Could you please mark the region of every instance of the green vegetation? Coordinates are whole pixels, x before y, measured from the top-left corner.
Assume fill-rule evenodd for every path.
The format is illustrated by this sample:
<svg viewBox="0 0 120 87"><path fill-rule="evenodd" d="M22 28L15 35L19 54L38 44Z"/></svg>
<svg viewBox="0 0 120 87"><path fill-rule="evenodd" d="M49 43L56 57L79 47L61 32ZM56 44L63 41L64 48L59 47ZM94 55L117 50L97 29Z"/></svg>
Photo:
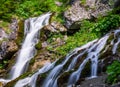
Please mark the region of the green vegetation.
<svg viewBox="0 0 120 87"><path fill-rule="evenodd" d="M83 20L81 23L80 30L73 35L72 36L68 36L67 40L65 41L65 45L55 48L55 50L61 54L62 55L66 55L69 51L74 49L75 48L87 43L90 41L95 40L93 39L99 38L107 33L111 30L117 28L120 24L120 15L114 14L116 15L112 15L110 14L105 17L101 17L103 18L99 17L99 18L94 20L94 21L87 20ZM49 37L48 42L53 43L51 44L55 44L55 42L51 39L56 38L62 38L60 39L64 38L64 35L60 34L52 34L50 38ZM49 45L48 50L54 50L54 49L51 45L50 47Z"/></svg>
<svg viewBox="0 0 120 87"><path fill-rule="evenodd" d="M91 29L92 31L96 33L100 33L102 37L104 35L112 29L114 29L118 27L119 27L120 23L120 15L114 14L116 15L110 15L112 14L109 15L105 17L99 18L97 21L99 22L95 23L95 24Z"/></svg>
<svg viewBox="0 0 120 87"><path fill-rule="evenodd" d="M95 24L89 21L85 20L83 22L82 20L81 26L79 31L77 32L72 36L68 36L67 40L65 41L65 45L55 48L57 52L58 52L62 55L66 55L69 51L74 49L75 48L80 46L88 42L97 38L99 37L95 34L95 33L90 31L90 28ZM55 38L61 38L61 39L65 37L61 34L54 35L52 34L51 38L48 39L48 42L51 42L53 45L54 43L52 39ZM48 48L48 50L54 50L54 47L53 49L50 45Z"/></svg>
<svg viewBox="0 0 120 87"><path fill-rule="evenodd" d="M8 64L8 60L6 60L2 61L2 63L0 65L0 69L6 68L4 67Z"/></svg>
<svg viewBox="0 0 120 87"><path fill-rule="evenodd" d="M0 21L0 28L3 28L6 33L9 34L10 34L11 30L9 28L9 22L4 21Z"/></svg>
<svg viewBox="0 0 120 87"><path fill-rule="evenodd" d="M14 87L14 86L18 80L23 79L28 76L31 76L35 73L33 72L27 72L23 74L17 78L7 83L4 87Z"/></svg>
<svg viewBox="0 0 120 87"><path fill-rule="evenodd" d="M106 83L113 84L119 81L120 73L120 62L118 61L114 61L112 64L107 67L107 71L106 71L108 75L107 81L108 82Z"/></svg>
<svg viewBox="0 0 120 87"><path fill-rule="evenodd" d="M7 21L10 21L12 17L17 16L20 18L27 18L33 16L37 16L43 13L51 11L49 12L55 12L54 20L59 20L57 21L63 22L62 15L63 11L68 7L66 7L69 2L69 0L64 1L64 0L58 0L59 1L61 2L61 5L59 6L58 7L55 3L57 0L6 0L1 0L0 7L1 5L0 12L0 19Z"/></svg>
<svg viewBox="0 0 120 87"><path fill-rule="evenodd" d="M82 5L86 4L86 0L81 0L81 4L84 4Z"/></svg>

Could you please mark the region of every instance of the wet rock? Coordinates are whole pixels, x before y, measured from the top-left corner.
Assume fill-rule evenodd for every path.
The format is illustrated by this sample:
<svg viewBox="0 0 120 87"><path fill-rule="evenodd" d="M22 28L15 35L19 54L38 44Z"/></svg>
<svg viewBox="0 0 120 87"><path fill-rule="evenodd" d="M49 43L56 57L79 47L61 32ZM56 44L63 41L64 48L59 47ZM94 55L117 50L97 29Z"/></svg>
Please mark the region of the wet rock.
<svg viewBox="0 0 120 87"><path fill-rule="evenodd" d="M9 59L13 56L16 51L17 53L18 47L14 41L6 41L2 42L0 49L1 48L0 54L2 58L3 60L3 58L6 59L6 58Z"/></svg>
<svg viewBox="0 0 120 87"><path fill-rule="evenodd" d="M44 48L48 46L48 44L45 40L42 44L42 48Z"/></svg>
<svg viewBox="0 0 120 87"><path fill-rule="evenodd" d="M105 83L105 81L107 77L107 76L108 75L104 74L100 76L97 76L99 77L89 79L89 78L84 80L84 81L81 82L80 86L76 86L79 87L108 87Z"/></svg>
<svg viewBox="0 0 120 87"><path fill-rule="evenodd" d="M0 78L1 78L6 76L5 72L7 71L4 69L0 69Z"/></svg>
<svg viewBox="0 0 120 87"><path fill-rule="evenodd" d="M51 24L45 27L45 30L49 30L51 32L58 32L56 33L61 32L65 32L67 29L61 24L57 22L52 22Z"/></svg>
<svg viewBox="0 0 120 87"><path fill-rule="evenodd" d="M109 87L120 87L120 82L117 83Z"/></svg>
<svg viewBox="0 0 120 87"><path fill-rule="evenodd" d="M66 20L65 26L69 29L79 29L81 23L80 22L85 19L91 19L96 18L100 16L104 16L108 13L107 12L112 10L115 6L114 6L117 1L115 0L112 1L112 4L110 4L110 0L86 0L85 2L78 0L74 1L74 2L68 10L64 12L64 16Z"/></svg>
<svg viewBox="0 0 120 87"><path fill-rule="evenodd" d="M64 3L57 1L55 1L55 4L58 6L60 6Z"/></svg>
<svg viewBox="0 0 120 87"><path fill-rule="evenodd" d="M17 38L18 28L18 20L15 18L11 19L11 21L12 21L9 27L12 31L9 35L9 40L15 40Z"/></svg>
<svg viewBox="0 0 120 87"><path fill-rule="evenodd" d="M50 60L46 60L42 59L41 61L35 61L35 62L31 69L33 70L31 71L34 71L41 67L43 67L46 63L50 62Z"/></svg>
<svg viewBox="0 0 120 87"><path fill-rule="evenodd" d="M2 28L0 28L0 41L1 41L6 38L8 38L8 36Z"/></svg>
<svg viewBox="0 0 120 87"><path fill-rule="evenodd" d="M35 57L35 58L30 61L30 65L28 71L35 71L39 68L43 67L45 63L50 62L52 61L53 55L52 53L48 53L50 52L44 49L41 49Z"/></svg>
<svg viewBox="0 0 120 87"><path fill-rule="evenodd" d="M119 7L120 5L120 0L113 0L114 3L115 1L114 7Z"/></svg>
<svg viewBox="0 0 120 87"><path fill-rule="evenodd" d="M1 81L0 83L0 87L3 87L3 83Z"/></svg>

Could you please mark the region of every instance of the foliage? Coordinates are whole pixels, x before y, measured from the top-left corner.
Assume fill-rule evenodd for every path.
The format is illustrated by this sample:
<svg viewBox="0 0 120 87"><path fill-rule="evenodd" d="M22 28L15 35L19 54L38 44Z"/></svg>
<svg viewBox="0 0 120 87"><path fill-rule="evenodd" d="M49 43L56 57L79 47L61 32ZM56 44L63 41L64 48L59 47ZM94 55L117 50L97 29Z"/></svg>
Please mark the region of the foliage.
<svg viewBox="0 0 120 87"><path fill-rule="evenodd" d="M2 19L6 21L10 21L12 19L10 19L15 11L17 9L18 5L19 2L16 0L1 0L0 7L1 5L0 10L0 19Z"/></svg>
<svg viewBox="0 0 120 87"><path fill-rule="evenodd" d="M56 51L63 55L66 55L69 51L74 49L75 48L87 43L88 42L97 38L99 38L107 33L111 30L117 28L120 24L120 16L116 14L112 15L113 14L110 14L105 17L100 17L94 21L86 20L81 21L81 23L80 30L77 32L72 36L68 36L68 38L65 42L66 44L62 46L55 48ZM58 37L63 38L63 36L58 34L59 35L52 36L51 38L57 37L58 39ZM51 47L53 46L49 46L48 48L49 50L53 50L55 49ZM52 39L47 40L50 42L51 40L51 43L54 43L54 41L52 41Z"/></svg>
<svg viewBox="0 0 120 87"><path fill-rule="evenodd" d="M63 35L60 33L49 33L51 34L47 37L50 39L46 40L50 43L51 43L55 40L53 39L62 38L63 38Z"/></svg>
<svg viewBox="0 0 120 87"><path fill-rule="evenodd" d="M84 4L82 5L86 4L86 0L81 0L81 4Z"/></svg>
<svg viewBox="0 0 120 87"><path fill-rule="evenodd" d="M1 64L0 65L0 69L6 68L4 67L8 64L8 60L3 60Z"/></svg>
<svg viewBox="0 0 120 87"><path fill-rule="evenodd" d="M55 50L61 54L62 55L66 55L69 51L74 49L75 48L87 43L88 42L97 38L99 37L94 33L89 30L91 26L92 28L93 24L93 23L89 21L85 20L81 22L81 26L79 31L77 32L72 36L68 36L68 39L66 40L64 45L59 47L55 48ZM53 42L54 44L54 42L51 38L56 38L54 37L58 38L59 36L59 38L63 38L63 35L60 34L56 35L55 36L53 35L50 39L47 40L52 43ZM48 49L50 50L54 50L54 48L53 48L49 46Z"/></svg>
<svg viewBox="0 0 120 87"><path fill-rule="evenodd" d="M120 25L120 15L116 15L118 14L114 15L109 15L105 17L99 18L97 21L99 22L95 23L95 24L91 29L92 31L96 33L100 33L101 37L102 36L104 35L112 29L114 29Z"/></svg>
<svg viewBox="0 0 120 87"><path fill-rule="evenodd" d="M114 61L111 65L107 67L107 71L106 71L108 75L107 82L108 83L112 83L112 84L117 82L118 80L119 75L120 77L120 62L118 61Z"/></svg>
<svg viewBox="0 0 120 87"><path fill-rule="evenodd" d="M63 11L66 9L66 6L69 1L69 0L66 1L62 0L58 0L59 1L64 4L60 5L62 6L57 6L55 3L57 0L5 0L1 0L0 6L1 4L0 13L0 19L8 21L10 21L11 17L15 15L17 15L19 17L23 18L27 18L33 16L37 16L43 13L47 12L51 11L49 12L54 12L56 13L54 19L55 20L60 20L58 21L63 22L62 16L61 16Z"/></svg>
<svg viewBox="0 0 120 87"><path fill-rule="evenodd" d="M0 26L3 30L4 28L4 31L8 34L12 33L11 32L11 30L9 28L9 22L1 21L0 21Z"/></svg>

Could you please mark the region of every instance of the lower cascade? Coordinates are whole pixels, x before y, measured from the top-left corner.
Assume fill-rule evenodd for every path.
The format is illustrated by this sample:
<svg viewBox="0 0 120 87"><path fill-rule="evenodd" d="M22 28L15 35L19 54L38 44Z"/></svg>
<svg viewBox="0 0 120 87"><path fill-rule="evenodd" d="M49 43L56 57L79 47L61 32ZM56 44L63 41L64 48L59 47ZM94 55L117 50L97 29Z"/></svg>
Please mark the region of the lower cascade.
<svg viewBox="0 0 120 87"><path fill-rule="evenodd" d="M14 87L48 87L74 87L81 78L83 73L82 73L86 66L91 66L89 72L85 72L88 74L87 77L92 78L93 78L97 77L98 71L98 66L101 59L102 61L107 52L112 52L109 54L113 55L117 53L118 51L119 46L120 42L120 29L113 31L109 33L100 39L97 39L88 43L87 44L82 46L75 49L66 56L62 62L59 62L59 60L56 60L55 62L47 64L31 76L20 80L16 83ZM46 77L42 83L39 81L38 77L45 73L47 73ZM57 63L58 61L59 63L59 64ZM61 80L62 78L62 82Z"/></svg>

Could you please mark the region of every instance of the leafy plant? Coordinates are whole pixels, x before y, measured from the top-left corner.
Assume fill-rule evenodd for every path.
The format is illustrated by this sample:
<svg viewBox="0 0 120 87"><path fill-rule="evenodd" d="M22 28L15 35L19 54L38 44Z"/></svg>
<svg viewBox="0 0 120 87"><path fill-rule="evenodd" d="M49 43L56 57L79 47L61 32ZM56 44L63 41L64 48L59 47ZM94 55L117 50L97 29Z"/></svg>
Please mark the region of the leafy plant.
<svg viewBox="0 0 120 87"><path fill-rule="evenodd" d="M75 48L87 43L88 42L97 38L99 37L94 33L90 31L90 28L95 24L87 20L83 20L81 23L81 26L79 31L77 32L72 36L68 36L67 40L66 40L64 45L59 47L55 48L55 50L61 54L62 55L66 55L69 51L74 49ZM47 40L52 43L53 42L54 44L54 41L52 41L52 38L59 38L57 37L62 38L63 38L63 35L61 34L56 34L58 35L50 36L52 37ZM53 46L49 46L48 49L50 50L54 50L54 48L51 47Z"/></svg>
<svg viewBox="0 0 120 87"><path fill-rule="evenodd" d="M101 35L101 36L105 34L110 31L110 30L114 28L114 29L120 25L120 16L118 15L108 15L108 16L100 18L98 19L100 20L96 20L99 22L95 23L95 25L90 29L94 32L102 34Z"/></svg>
<svg viewBox="0 0 120 87"><path fill-rule="evenodd" d="M0 7L1 5L0 12L0 19L7 21L10 21L12 16L16 15L20 18L24 18L25 19L29 17L41 15L43 13L47 12L51 11L49 12L54 12L56 13L54 17L53 18L54 20L58 20L59 22L63 22L63 18L62 15L64 14L62 14L65 9L67 8L67 2L68 4L69 0L66 1L62 0L58 0L59 1L62 3L61 6L57 6L55 2L58 1L56 0L1 0Z"/></svg>
<svg viewBox="0 0 120 87"><path fill-rule="evenodd" d="M10 21L12 19L10 19L15 11L17 9L18 5L19 2L16 0L17 1L13 0L1 0L0 7L1 5L0 10L0 19L2 19L6 21Z"/></svg>
<svg viewBox="0 0 120 87"><path fill-rule="evenodd" d="M119 75L120 77L120 62L118 61L114 61L111 65L107 67L107 71L106 71L108 75L107 82L108 83L113 84L117 82L118 80Z"/></svg>

